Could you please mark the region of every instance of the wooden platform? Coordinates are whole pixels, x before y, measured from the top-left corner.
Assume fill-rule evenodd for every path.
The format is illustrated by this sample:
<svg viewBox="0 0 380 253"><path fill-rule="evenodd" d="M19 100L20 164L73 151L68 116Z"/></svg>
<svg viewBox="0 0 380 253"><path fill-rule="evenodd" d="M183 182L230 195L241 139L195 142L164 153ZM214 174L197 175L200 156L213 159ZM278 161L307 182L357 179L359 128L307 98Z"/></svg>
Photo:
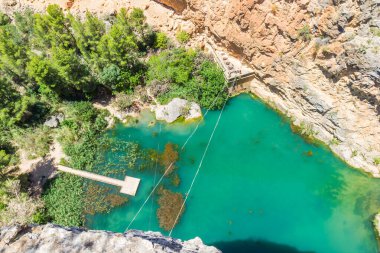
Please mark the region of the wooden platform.
<svg viewBox="0 0 380 253"><path fill-rule="evenodd" d="M128 195L135 196L140 182L140 179L132 177L126 176L124 180L125 181L104 176L89 172L80 170L73 169L65 166L59 165L57 165L58 170L75 175L100 182L116 186L121 187L121 188L120 192Z"/></svg>

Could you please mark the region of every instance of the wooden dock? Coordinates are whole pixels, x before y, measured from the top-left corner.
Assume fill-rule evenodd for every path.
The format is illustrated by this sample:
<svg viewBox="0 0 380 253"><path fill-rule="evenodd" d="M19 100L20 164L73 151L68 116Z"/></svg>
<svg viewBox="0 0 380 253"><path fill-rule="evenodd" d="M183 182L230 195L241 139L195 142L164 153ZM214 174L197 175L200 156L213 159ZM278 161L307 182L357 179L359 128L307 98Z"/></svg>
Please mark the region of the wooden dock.
<svg viewBox="0 0 380 253"><path fill-rule="evenodd" d="M132 177L126 176L124 180L125 181L108 177L89 172L86 171L73 169L65 166L59 165L57 165L58 170L75 175L89 179L108 184L116 186L121 187L121 188L120 192L128 195L135 196L136 193L140 182L140 179Z"/></svg>

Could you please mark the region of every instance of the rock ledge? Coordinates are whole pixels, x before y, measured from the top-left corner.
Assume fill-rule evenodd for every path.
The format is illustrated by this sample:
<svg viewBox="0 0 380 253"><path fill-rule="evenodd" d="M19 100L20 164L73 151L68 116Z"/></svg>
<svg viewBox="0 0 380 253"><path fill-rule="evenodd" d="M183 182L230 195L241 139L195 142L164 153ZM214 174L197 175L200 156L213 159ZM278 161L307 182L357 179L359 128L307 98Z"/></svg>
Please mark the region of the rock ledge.
<svg viewBox="0 0 380 253"><path fill-rule="evenodd" d="M25 252L33 252L37 253L41 252L89 252L93 253L100 252L123 252L146 253L159 253L163 252L176 253L195 253L199 252L206 253L221 253L214 247L204 245L201 239L197 237L194 239L182 242L181 240L166 237L157 232L146 232L135 230L131 230L126 233L116 233L105 231L86 230L79 228L69 228L51 224L36 226L31 225L24 227L20 226L4 227L0 228L0 248L2 253Z"/></svg>

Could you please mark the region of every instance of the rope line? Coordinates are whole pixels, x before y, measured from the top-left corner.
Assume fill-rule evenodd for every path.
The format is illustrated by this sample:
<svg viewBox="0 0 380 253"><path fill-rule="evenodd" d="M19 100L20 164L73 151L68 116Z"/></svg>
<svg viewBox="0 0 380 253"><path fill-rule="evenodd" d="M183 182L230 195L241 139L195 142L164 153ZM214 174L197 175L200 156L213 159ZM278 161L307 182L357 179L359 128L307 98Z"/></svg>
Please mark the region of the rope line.
<svg viewBox="0 0 380 253"><path fill-rule="evenodd" d="M126 229L125 232L128 230L142 210L159 185L162 181L166 174L171 168L173 166L174 162L172 162L167 168L162 175L157 183L149 194L148 196L139 209L129 224ZM195 128L186 140L184 144L182 145L181 150L182 151L198 129L201 122L202 121L199 121L196 126ZM228 83L227 80L224 84L223 88L220 90L210 107L211 108L213 107L216 101L225 89ZM208 113L210 110L211 109L207 109L206 113L204 115L204 119ZM228 95L226 100L227 102L228 97ZM223 105L223 109L224 111L224 107ZM226 101L224 104L225 105Z"/></svg>
<svg viewBox="0 0 380 253"><path fill-rule="evenodd" d="M151 223L153 211L154 199L154 197L152 197L151 206L150 214L149 219L149 231L151 228ZM155 185L156 184L157 176L158 160L157 158L155 165L154 180L153 184ZM160 150L160 142L159 137L161 136L162 126L160 123L159 127L158 140L157 146L157 150Z"/></svg>
<svg viewBox="0 0 380 253"><path fill-rule="evenodd" d="M217 120L213 130L211 134L206 147L203 153L202 157L195 174L188 190L186 194L185 195L185 199L183 203L182 204L177 216L169 233L169 235L170 237L172 233L175 226L184 207L192 189L196 179L199 173L200 169L201 168L206 155L212 140L214 136L214 134L218 126L225 107L226 103L228 99L228 95L220 112Z"/></svg>

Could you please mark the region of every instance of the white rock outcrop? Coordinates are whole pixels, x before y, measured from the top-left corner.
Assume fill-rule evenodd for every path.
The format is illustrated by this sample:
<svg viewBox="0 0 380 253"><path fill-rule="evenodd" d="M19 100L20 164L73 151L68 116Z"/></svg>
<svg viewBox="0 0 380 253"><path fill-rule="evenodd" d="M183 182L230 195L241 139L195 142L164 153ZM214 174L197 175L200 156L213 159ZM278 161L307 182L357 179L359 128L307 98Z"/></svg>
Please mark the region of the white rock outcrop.
<svg viewBox="0 0 380 253"><path fill-rule="evenodd" d="M169 123L173 122L182 116L187 120L194 119L202 117L201 109L199 105L193 102L190 102L184 99L175 98L166 105L156 105L151 108L155 113L157 120L163 120Z"/></svg>
<svg viewBox="0 0 380 253"><path fill-rule="evenodd" d="M55 253L78 252L101 253L105 252L116 253L120 252L147 253L161 253L165 252L172 253L222 253L214 247L204 245L201 239L197 238L183 242L180 240L164 236L157 232L144 232L136 230L131 230L126 233L116 233L105 231L86 230L78 228L66 228L51 224L39 226L28 226L24 227L20 226L4 227L0 228L0 252L5 253L33 252L36 253Z"/></svg>

